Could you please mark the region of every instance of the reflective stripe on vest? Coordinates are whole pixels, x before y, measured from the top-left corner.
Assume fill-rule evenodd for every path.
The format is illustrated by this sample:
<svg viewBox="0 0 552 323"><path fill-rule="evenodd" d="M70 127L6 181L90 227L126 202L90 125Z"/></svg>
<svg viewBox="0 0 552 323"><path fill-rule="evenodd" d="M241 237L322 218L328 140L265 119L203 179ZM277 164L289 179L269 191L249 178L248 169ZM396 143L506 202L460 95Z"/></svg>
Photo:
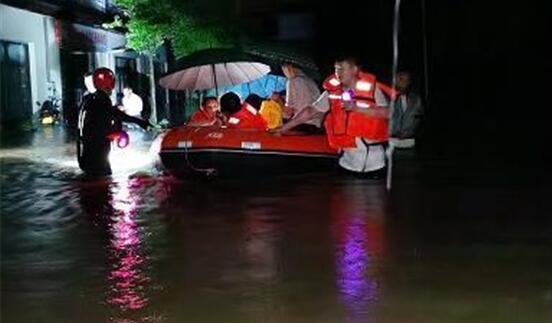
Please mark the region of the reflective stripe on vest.
<svg viewBox="0 0 552 323"><path fill-rule="evenodd" d="M373 83L365 81L359 80L356 85L356 89L360 91L371 91L373 87Z"/></svg>
<svg viewBox="0 0 552 323"><path fill-rule="evenodd" d="M359 73L359 78L353 90L344 91L340 83L335 77L335 75L328 77L324 83L324 87L328 92L328 97L330 101L330 113L326 119L325 124L326 129L330 146L334 148L351 148L356 147L355 141L355 137L359 137L376 141L386 141L388 138L388 120L384 118L378 118L372 117L360 112L352 111L346 111L344 108L344 102L353 102L356 107L365 109L376 107L375 98L376 79L374 75L367 73Z"/></svg>

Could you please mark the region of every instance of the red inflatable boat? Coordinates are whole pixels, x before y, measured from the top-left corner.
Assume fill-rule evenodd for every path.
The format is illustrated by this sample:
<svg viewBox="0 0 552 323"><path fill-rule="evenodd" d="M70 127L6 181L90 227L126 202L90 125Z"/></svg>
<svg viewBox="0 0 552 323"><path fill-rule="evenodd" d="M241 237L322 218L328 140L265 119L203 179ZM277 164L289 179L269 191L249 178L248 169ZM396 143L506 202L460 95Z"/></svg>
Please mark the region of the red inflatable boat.
<svg viewBox="0 0 552 323"><path fill-rule="evenodd" d="M336 168L338 155L337 151L329 147L325 135L315 135L296 133L285 135L277 135L261 131L212 127L202 127L183 126L169 130L162 136L159 151L159 156L164 167L171 173L177 176L183 176L198 175L232 177L302 173L326 171Z"/></svg>

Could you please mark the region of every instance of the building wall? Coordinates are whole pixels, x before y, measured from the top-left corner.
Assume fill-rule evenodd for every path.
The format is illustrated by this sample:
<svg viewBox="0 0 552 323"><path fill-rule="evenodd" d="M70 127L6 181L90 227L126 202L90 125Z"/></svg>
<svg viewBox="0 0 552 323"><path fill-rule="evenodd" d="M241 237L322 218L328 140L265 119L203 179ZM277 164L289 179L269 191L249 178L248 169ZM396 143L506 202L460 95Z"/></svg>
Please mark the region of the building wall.
<svg viewBox="0 0 552 323"><path fill-rule="evenodd" d="M31 88L33 107L34 113L40 108L33 103L37 101L42 102L47 99L52 92L47 90L52 83L56 89L56 94L59 98L62 94L61 89L60 60L58 45L56 44L54 32L54 18L42 15L0 4L0 39L10 41L28 44L29 48Z"/></svg>
<svg viewBox="0 0 552 323"><path fill-rule="evenodd" d="M98 67L107 67L115 71L116 57L127 57L136 60L136 74L140 75L141 84L148 84L148 89L142 88L142 96L151 111L151 120L156 121L156 97L153 57L128 53L124 50L126 43L125 36L114 32L110 32L87 25L61 20L57 20L53 17L30 11L0 4L0 40L26 44L29 51L29 73L31 93L32 111L35 113L41 108L34 103L46 101L53 93L55 87L55 96L62 99L62 108L65 121L72 120L79 103L77 93L80 87L84 92L84 85L80 76L80 69L77 73L79 77L72 77L68 71L76 71L70 57L77 55L88 55L90 63L89 69L81 74L89 72ZM105 0L82 0L81 2L101 3ZM111 98L116 102L116 92Z"/></svg>

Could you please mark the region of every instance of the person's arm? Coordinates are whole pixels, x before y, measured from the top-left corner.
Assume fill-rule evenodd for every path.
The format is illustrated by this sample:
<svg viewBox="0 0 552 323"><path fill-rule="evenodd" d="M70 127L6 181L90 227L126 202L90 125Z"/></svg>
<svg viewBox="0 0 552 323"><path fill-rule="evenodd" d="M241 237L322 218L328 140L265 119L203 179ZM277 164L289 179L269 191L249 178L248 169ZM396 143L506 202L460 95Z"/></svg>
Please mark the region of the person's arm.
<svg viewBox="0 0 552 323"><path fill-rule="evenodd" d="M293 108L293 104L295 104L296 90L295 84L295 79L288 79L286 83L286 92L285 105L283 108L283 116L286 120L287 119L293 118L294 111Z"/></svg>
<svg viewBox="0 0 552 323"><path fill-rule="evenodd" d="M412 106L408 108L413 110L410 112L413 114L406 119L409 121L405 128L404 132L404 136L408 138L414 137L423 117L423 107L421 99L416 93L410 93Z"/></svg>
<svg viewBox="0 0 552 323"><path fill-rule="evenodd" d="M190 126L203 127L212 126L216 124L220 120L216 119L214 119L211 121L204 120L200 121L191 121L186 124Z"/></svg>
<svg viewBox="0 0 552 323"><path fill-rule="evenodd" d="M286 84L286 90L285 88L286 93L285 102L285 107L289 107L290 105L294 100L294 95L295 93L293 92L294 88L293 84L293 79L287 79Z"/></svg>
<svg viewBox="0 0 552 323"><path fill-rule="evenodd" d="M389 100L393 100L397 99L400 94L400 92L392 87L385 84L384 83L376 82L376 90L378 90L383 92L391 99Z"/></svg>
<svg viewBox="0 0 552 323"><path fill-rule="evenodd" d="M220 126L224 126L227 125L228 121L228 116L227 116L220 111L217 111L216 114L217 120L216 124Z"/></svg>
<svg viewBox="0 0 552 323"><path fill-rule="evenodd" d="M147 120L144 120L136 117L130 116L116 108L117 107L112 107L112 109L110 110L113 117L123 122L132 123L136 124L145 129L152 126Z"/></svg>
<svg viewBox="0 0 552 323"><path fill-rule="evenodd" d="M415 103L414 105L416 114L415 114L417 119L422 119L425 113L424 109L425 110L421 96L416 93L411 94L414 95L415 99Z"/></svg>
<svg viewBox="0 0 552 323"><path fill-rule="evenodd" d="M286 108L291 110L293 113L302 110L306 106L312 104L313 97L313 93L312 89L309 84L309 80L305 77L301 76L302 77L296 77L291 80L289 90L291 91L289 97L289 98L286 102ZM320 96L320 92L316 92L315 98Z"/></svg>
<svg viewBox="0 0 552 323"><path fill-rule="evenodd" d="M279 132L284 132L288 131L293 128L310 120L317 118L322 119L325 113L329 111L330 107L330 104L328 96L328 92L324 91L315 102L308 106L304 108L296 115L289 121L280 128Z"/></svg>
<svg viewBox="0 0 552 323"><path fill-rule="evenodd" d="M386 106L379 106L372 108L360 108L355 106L351 111L362 113L370 117L376 118L380 118L389 119L390 115L390 109Z"/></svg>
<svg viewBox="0 0 552 323"><path fill-rule="evenodd" d="M322 117L324 113L320 112L313 106L308 106L302 110L289 121L280 128L280 132L286 132L299 125L304 123L317 117Z"/></svg>

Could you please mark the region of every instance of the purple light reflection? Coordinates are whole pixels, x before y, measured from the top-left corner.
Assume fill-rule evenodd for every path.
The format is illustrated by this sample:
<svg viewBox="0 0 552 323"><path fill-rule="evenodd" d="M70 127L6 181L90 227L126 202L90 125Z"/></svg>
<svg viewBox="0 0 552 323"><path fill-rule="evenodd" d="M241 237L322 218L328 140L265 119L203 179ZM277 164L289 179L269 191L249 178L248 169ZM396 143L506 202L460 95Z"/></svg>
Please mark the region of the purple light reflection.
<svg viewBox="0 0 552 323"><path fill-rule="evenodd" d="M360 305L370 303L378 300L378 283L375 277L370 277L369 273L372 266L372 258L367 249L367 233L364 226L363 219L359 217L351 217L350 222L346 223L344 236L337 253L337 264L338 286L347 304L354 304L359 303Z"/></svg>
<svg viewBox="0 0 552 323"><path fill-rule="evenodd" d="M379 301L381 288L380 284L381 280L378 270L383 252L383 240L382 223L372 216L374 214L356 213L347 204L337 203L332 206L333 217L332 224L333 233L336 246L336 282L340 297L348 312L348 322L372 322L375 318L371 308Z"/></svg>
<svg viewBox="0 0 552 323"><path fill-rule="evenodd" d="M134 194L131 189L140 186L139 180L133 179L129 180L127 179L116 183L111 188L113 198L112 203L114 212L110 228L112 236L110 249L111 253L111 258L114 264L108 275L110 286L107 297L107 302L112 305L116 306L123 311L143 309L148 303L148 299L144 291L143 287L150 279L146 275L143 269L145 261L144 257L140 255L140 250L141 241L138 226L135 220L137 213L137 206L139 202L138 195Z"/></svg>

